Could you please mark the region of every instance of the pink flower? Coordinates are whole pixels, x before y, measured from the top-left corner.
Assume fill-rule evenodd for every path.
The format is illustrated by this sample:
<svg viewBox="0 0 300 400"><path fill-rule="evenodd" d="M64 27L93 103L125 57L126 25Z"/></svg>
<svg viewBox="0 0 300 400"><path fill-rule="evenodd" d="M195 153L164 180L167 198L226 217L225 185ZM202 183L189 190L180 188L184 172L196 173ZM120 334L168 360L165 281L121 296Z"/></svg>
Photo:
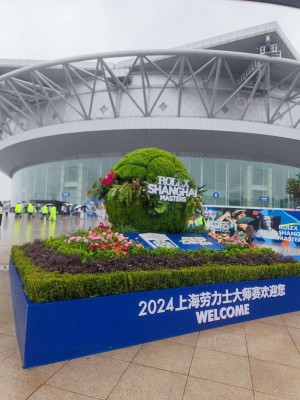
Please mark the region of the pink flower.
<svg viewBox="0 0 300 400"><path fill-rule="evenodd" d="M113 181L115 178L115 174L113 170L111 169L107 176L101 180L101 183L108 187L110 187L112 185Z"/></svg>

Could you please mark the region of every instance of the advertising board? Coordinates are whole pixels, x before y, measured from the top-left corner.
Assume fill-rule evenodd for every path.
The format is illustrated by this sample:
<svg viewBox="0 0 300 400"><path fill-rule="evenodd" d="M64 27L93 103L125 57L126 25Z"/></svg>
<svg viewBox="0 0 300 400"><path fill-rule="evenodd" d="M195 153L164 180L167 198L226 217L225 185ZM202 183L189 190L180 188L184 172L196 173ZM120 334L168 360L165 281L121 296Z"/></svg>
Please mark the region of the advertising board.
<svg viewBox="0 0 300 400"><path fill-rule="evenodd" d="M230 236L237 234L243 234L246 229L247 223L251 223L254 227L255 235L254 241L258 246L260 243L266 247L271 247L287 255L300 256L300 210L293 210L258 208L251 208L220 206L205 206L203 212L206 222L206 227L215 233L226 233Z"/></svg>

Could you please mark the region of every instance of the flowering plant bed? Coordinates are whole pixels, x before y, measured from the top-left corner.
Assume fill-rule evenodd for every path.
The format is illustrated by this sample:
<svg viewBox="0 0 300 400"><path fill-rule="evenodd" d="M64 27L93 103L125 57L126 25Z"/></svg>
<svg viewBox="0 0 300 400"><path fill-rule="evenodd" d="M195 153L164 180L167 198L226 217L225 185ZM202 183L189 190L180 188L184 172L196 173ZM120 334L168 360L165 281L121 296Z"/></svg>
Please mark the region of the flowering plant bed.
<svg viewBox="0 0 300 400"><path fill-rule="evenodd" d="M125 236L106 229L99 229L92 232L83 232L44 241L39 241L19 247L13 247L10 266L11 288L17 336L24 367L29 367L119 348L232 323L298 310L299 302L298 290L300 278L300 264L266 249L254 249L232 245L227 250L212 252L208 249L184 252L174 249L159 249L150 251L129 240Z"/></svg>
<svg viewBox="0 0 300 400"><path fill-rule="evenodd" d="M227 250L213 252L206 248L199 250L182 252L178 249L157 249L153 250L145 249L142 245L129 240L123 235L102 227L93 231L77 233L43 241L38 240L20 247L14 246L12 252L12 259L19 273L24 285L25 293L32 302L45 302L115 294L213 283L292 276L300 274L300 265L290 258L286 258L268 249L251 249L247 246L229 246Z"/></svg>

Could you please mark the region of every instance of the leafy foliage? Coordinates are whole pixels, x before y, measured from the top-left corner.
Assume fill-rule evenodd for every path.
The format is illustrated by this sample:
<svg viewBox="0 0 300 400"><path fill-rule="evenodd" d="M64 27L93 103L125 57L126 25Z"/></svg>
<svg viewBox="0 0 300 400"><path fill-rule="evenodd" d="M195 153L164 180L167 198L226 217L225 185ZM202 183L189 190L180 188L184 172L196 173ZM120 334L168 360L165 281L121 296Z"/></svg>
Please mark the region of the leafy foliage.
<svg viewBox="0 0 300 400"><path fill-rule="evenodd" d="M110 221L117 230L121 226L128 225L135 226L139 232L149 231L156 232L179 232L185 227L187 217L202 209L201 198L190 197L186 203L171 203L160 201L158 195L150 195L147 191L147 183L158 183L158 176L164 176L177 178L181 182L188 179L190 188L196 189L196 183L190 176L184 165L172 154L163 150L152 148L140 149L128 154L116 164L107 176L95 183L89 193L94 195L97 199L104 197L106 201L106 207ZM198 192L200 197L206 191L201 187Z"/></svg>
<svg viewBox="0 0 300 400"><path fill-rule="evenodd" d="M286 193L292 196L293 197L294 205L294 209L299 204L300 200L300 173L298 173L295 178L288 178L286 182Z"/></svg>
<svg viewBox="0 0 300 400"><path fill-rule="evenodd" d="M109 190L109 187L101 183L101 179L97 179L99 180L94 181L91 188L89 189L87 193L87 197L91 198L95 200L100 200L100 199L105 197Z"/></svg>
<svg viewBox="0 0 300 400"><path fill-rule="evenodd" d="M203 210L203 207L201 202L199 198L193 197L191 196L187 199L185 211L186 218L188 218L191 216L195 216L198 212Z"/></svg>

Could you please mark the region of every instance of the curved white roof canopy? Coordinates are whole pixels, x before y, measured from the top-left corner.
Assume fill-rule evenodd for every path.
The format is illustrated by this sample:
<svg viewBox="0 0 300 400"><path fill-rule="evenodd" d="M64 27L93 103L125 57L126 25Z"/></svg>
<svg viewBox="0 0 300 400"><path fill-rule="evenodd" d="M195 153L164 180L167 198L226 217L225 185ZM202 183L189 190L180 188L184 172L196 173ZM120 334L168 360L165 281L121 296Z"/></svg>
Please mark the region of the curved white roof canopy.
<svg viewBox="0 0 300 400"><path fill-rule="evenodd" d="M0 77L0 170L11 176L17 170L29 165L73 158L97 157L104 154L123 153L139 147L157 146L178 153L261 161L298 166L300 122L300 63L297 55L275 22L266 25L210 39L210 43L202 43L202 49L191 49L189 45L177 49L117 52L74 57L28 65L15 70L12 65ZM276 58L255 54L252 49L263 40L265 34L273 31L281 45L281 51L287 58ZM0 71L4 67L0 61Z"/></svg>

